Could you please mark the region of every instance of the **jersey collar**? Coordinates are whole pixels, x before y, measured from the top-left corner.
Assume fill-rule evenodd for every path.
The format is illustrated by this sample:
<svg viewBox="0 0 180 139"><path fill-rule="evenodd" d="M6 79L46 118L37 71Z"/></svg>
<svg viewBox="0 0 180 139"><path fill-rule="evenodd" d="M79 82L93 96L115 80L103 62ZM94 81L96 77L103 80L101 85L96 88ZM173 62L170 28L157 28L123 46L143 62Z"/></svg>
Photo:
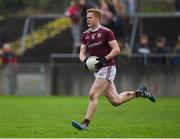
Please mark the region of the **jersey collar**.
<svg viewBox="0 0 180 139"><path fill-rule="evenodd" d="M93 32L96 32L101 26L100 24L96 29L92 29L89 31Z"/></svg>

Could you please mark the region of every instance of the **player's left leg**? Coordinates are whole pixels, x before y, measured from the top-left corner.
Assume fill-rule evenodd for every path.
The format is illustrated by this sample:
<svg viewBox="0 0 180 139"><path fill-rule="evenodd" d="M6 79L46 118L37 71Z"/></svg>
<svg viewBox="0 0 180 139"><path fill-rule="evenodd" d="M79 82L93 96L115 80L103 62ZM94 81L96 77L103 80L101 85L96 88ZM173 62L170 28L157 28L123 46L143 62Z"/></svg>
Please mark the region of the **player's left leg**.
<svg viewBox="0 0 180 139"><path fill-rule="evenodd" d="M156 102L156 97L148 91L146 87L142 85L141 85L136 92L137 92L137 96L143 97L148 99L152 102Z"/></svg>
<svg viewBox="0 0 180 139"><path fill-rule="evenodd" d="M136 93L135 91L123 92L119 94L118 93L115 86L113 82L109 84L109 85L104 92L105 97L107 98L110 103L114 106L118 106L126 102L127 102L132 99L136 97Z"/></svg>
<svg viewBox="0 0 180 139"><path fill-rule="evenodd" d="M136 90L134 91L123 92L119 94L118 94L115 86L113 82L106 88L106 89L104 93L104 94L109 101L113 106L119 106L119 105L129 101L130 100L137 97L143 97L148 99L152 102L155 102L156 100L155 96L150 93L146 88L147 87L141 86Z"/></svg>

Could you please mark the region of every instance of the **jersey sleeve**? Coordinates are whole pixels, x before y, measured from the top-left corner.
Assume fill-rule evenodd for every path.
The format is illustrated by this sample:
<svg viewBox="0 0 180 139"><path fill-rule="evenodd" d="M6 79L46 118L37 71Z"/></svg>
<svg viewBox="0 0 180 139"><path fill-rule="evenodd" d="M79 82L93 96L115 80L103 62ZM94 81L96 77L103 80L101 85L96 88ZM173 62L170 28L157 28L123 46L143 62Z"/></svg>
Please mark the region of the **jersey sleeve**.
<svg viewBox="0 0 180 139"><path fill-rule="evenodd" d="M82 38L81 42L82 40L82 44L86 44L85 37L84 33L83 32Z"/></svg>
<svg viewBox="0 0 180 139"><path fill-rule="evenodd" d="M109 42L115 40L116 40L116 39L113 32L110 30L108 30L106 34L107 41Z"/></svg>

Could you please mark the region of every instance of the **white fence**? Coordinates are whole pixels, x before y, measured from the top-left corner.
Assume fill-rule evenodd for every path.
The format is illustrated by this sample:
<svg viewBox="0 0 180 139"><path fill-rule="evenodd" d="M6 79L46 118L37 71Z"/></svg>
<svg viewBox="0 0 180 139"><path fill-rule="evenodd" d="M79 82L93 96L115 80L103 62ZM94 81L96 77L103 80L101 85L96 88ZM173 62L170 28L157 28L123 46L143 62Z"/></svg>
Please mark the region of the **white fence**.
<svg viewBox="0 0 180 139"><path fill-rule="evenodd" d="M52 65L44 65L40 64L32 65L33 64L25 65L19 65L15 71L12 67L1 67L0 74L0 95L14 95L29 96L60 95L77 96L88 95L89 90L94 80L94 77L92 73L88 72L84 69L83 65L78 63L68 63L70 64ZM115 81L117 88L118 92L137 89L138 86L142 84L146 85L152 92L158 96L180 96L179 92L180 88L179 84L180 82L179 74L180 65L172 65L168 67L162 64L151 64L147 66L143 66L142 64L136 64L130 63L132 64L119 65L118 63L117 70L117 75Z"/></svg>
<svg viewBox="0 0 180 139"><path fill-rule="evenodd" d="M11 65L1 67L0 72L0 92L5 95L50 95L50 83L49 79L50 79L48 75L49 75L48 69L45 65L37 64L36 65L30 64L22 64L24 65L19 65L15 67Z"/></svg>

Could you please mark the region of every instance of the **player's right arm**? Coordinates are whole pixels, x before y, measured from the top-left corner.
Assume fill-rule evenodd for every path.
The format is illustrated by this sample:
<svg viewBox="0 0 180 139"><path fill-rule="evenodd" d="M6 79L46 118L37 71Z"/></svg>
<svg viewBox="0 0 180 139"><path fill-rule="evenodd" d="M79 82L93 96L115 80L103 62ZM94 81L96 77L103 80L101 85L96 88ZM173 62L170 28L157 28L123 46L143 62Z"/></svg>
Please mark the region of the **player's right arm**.
<svg viewBox="0 0 180 139"><path fill-rule="evenodd" d="M80 51L79 58L82 62L86 59L87 55L86 57L87 48L87 45L83 44L81 44Z"/></svg>

